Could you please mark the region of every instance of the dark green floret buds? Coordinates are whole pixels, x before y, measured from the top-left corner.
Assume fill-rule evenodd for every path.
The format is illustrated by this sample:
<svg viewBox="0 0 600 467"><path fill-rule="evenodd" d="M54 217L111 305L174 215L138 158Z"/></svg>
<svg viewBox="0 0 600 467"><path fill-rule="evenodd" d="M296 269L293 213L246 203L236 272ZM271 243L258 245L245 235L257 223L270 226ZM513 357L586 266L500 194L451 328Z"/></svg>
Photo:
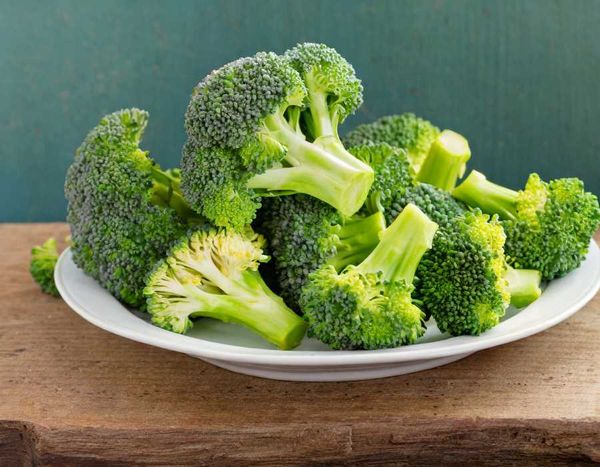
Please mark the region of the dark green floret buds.
<svg viewBox="0 0 600 467"><path fill-rule="evenodd" d="M73 163L68 170L65 185L65 193L68 203L67 219L71 228L73 261L86 273L94 278L115 297L129 305L141 307L144 303L142 292L146 276L158 259L162 257L173 242L187 230L189 225L199 222L198 217L181 196L179 179L177 171L164 171L138 146L148 121L148 113L135 108L122 110L105 116L87 136L77 151Z"/></svg>
<svg viewBox="0 0 600 467"><path fill-rule="evenodd" d="M413 170L418 173L424 160L427 155L432 144L441 131L427 120L422 119L411 113L405 113L397 115L384 116L373 122L358 126L343 138L344 143L347 147L358 146L368 143L385 143L406 151Z"/></svg>
<svg viewBox="0 0 600 467"><path fill-rule="evenodd" d="M587 253L591 238L600 224L600 209L597 197L593 194L585 191L582 180L574 178L564 178L545 182L535 173L530 175L523 190L515 191L490 182L483 174L473 171L453 192L453 196L469 205L477 207L485 212L499 215L507 235L506 252L509 264L516 268L535 269L540 271L544 280L549 280L566 274L579 266Z"/></svg>
<svg viewBox="0 0 600 467"><path fill-rule="evenodd" d="M260 52L254 56L240 59L212 72L194 89L186 114L185 125L188 138L183 151L182 170L183 191L193 207L217 225L241 229L253 221L262 197L303 193L319 199L348 216L358 211L364 202L374 177L372 169L349 154L334 135L314 142L313 133L304 135L306 121L303 115L309 115L314 88L307 89L307 84L288 59L272 53ZM334 106L329 114L333 124L342 119L353 106L345 95L337 96L338 88L326 88L326 104Z"/></svg>
<svg viewBox="0 0 600 467"><path fill-rule="evenodd" d="M302 293L301 305L310 327L309 333L335 349L379 349L414 343L424 332L424 314L413 302L411 296L415 271L423 254L431 247L437 225L431 221L415 206L409 205L383 233L380 242L366 259L358 265L351 265L338 272L331 265L323 266L312 274Z"/></svg>
<svg viewBox="0 0 600 467"><path fill-rule="evenodd" d="M220 229L205 229L190 234L171 249L166 258L159 263L149 277L144 292L147 299L147 310L151 314L153 323L172 332L185 333L193 326L192 319L202 317L240 324L255 332L281 349L295 348L303 338L306 328L305 322L284 304L282 299L271 291L264 282L258 270L259 263L269 260L263 253L264 239L248 229L243 233Z"/></svg>

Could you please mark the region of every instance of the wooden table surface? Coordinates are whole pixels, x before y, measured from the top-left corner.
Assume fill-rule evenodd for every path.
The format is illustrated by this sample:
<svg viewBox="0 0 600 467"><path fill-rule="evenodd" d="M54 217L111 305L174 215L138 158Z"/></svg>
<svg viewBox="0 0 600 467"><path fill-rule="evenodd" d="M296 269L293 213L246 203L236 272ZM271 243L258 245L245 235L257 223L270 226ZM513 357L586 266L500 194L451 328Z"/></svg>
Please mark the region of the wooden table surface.
<svg viewBox="0 0 600 467"><path fill-rule="evenodd" d="M600 463L600 300L599 296L568 321L530 338L478 353L453 364L420 373L386 379L346 383L298 383L273 381L235 374L187 356L143 345L102 331L77 316L62 301L40 293L27 271L30 247L51 235L62 239L68 230L65 224L0 224L0 268L4 276L0 288L0 465L87 465L105 462L114 465L137 463L162 465L190 463L212 465L387 463L496 464L519 461L531 464Z"/></svg>

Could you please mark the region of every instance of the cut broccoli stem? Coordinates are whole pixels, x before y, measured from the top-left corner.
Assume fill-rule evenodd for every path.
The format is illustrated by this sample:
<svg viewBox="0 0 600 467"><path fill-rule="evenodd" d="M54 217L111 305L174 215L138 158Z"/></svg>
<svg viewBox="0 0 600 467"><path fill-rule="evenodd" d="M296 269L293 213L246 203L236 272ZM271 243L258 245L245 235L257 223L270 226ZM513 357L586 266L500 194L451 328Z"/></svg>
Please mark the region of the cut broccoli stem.
<svg viewBox="0 0 600 467"><path fill-rule="evenodd" d="M289 125L282 113L265 117L265 124L268 130L273 134L275 139L287 147L287 152L283 162L288 166L277 168L267 169L264 173L256 175L249 180L248 187L258 191L263 190L267 192L288 192L305 193L321 200L332 206L346 216L350 216L357 212L364 203L374 179L374 171L364 163L362 168L357 168L354 156L348 154L352 160L346 160L325 150L321 147L307 141L293 129Z"/></svg>
<svg viewBox="0 0 600 467"><path fill-rule="evenodd" d="M430 148L429 152L418 173L417 178L418 181L430 184L446 191L451 191L455 186L458 179L463 176L466 168L466 162L471 158L471 152L467 141L462 135L450 130L443 130L433 143Z"/></svg>
<svg viewBox="0 0 600 467"><path fill-rule="evenodd" d="M190 318L205 317L242 325L259 334L268 341L285 350L296 347L304 336L307 324L302 319L286 306L282 299L269 290L258 272L247 270L233 278L225 276L209 261L190 261L186 264L180 263L175 267L195 269L210 279L214 286L204 285L205 289L195 284L182 281L169 274L163 275L159 281L153 285L153 292L169 294L171 298L169 304L162 310L153 312L153 322L178 332L184 332L191 327ZM215 293L219 290L226 293Z"/></svg>
<svg viewBox="0 0 600 467"><path fill-rule="evenodd" d="M346 220L344 224L339 227L336 233L341 243L336 247L336 254L326 262L331 265L339 272L345 267L351 264L358 264L366 258L376 246L379 242L379 237L385 228L385 218L382 212L378 212L367 217L355 216Z"/></svg>
<svg viewBox="0 0 600 467"><path fill-rule="evenodd" d="M508 289L511 299L510 304L517 308L522 308L534 302L542 293L540 286L541 280L541 275L540 271L531 269L515 269L509 266L503 278L508 282Z"/></svg>
<svg viewBox="0 0 600 467"><path fill-rule="evenodd" d="M496 214L501 218L507 220L514 220L517 216L517 210L518 192L501 186L488 181L484 175L477 171L473 170L467 178L457 187L452 192L453 196L470 206L479 208L484 212L490 214Z"/></svg>
<svg viewBox="0 0 600 467"><path fill-rule="evenodd" d="M364 273L376 273L381 272L383 280L392 281L403 280L408 284L412 283L416 269L424 253L432 247L433 238L438 228L437 224L430 220L419 208L412 204L408 204L390 226L382 233L380 242L367 258L357 268Z"/></svg>

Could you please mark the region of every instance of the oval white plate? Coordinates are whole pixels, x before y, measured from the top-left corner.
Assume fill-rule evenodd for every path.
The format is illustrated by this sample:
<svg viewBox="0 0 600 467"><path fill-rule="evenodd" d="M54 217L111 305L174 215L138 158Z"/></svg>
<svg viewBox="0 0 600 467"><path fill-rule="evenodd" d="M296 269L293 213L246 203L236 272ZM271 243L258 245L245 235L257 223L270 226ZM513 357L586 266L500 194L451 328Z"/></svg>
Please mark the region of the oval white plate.
<svg viewBox="0 0 600 467"><path fill-rule="evenodd" d="M60 256L55 273L56 284L65 302L84 319L105 330L124 337L158 347L188 354L232 371L267 378L300 381L336 381L369 379L404 374L431 368L455 361L477 351L520 339L542 331L568 318L586 304L600 288L600 250L592 240L589 254L581 267L562 278L551 282L537 301L520 311L510 308L502 322L491 330L479 336L450 337L440 333L433 321L429 321L427 333L417 344L399 348L374 351L332 351L316 340L306 338L300 347L291 351L281 351L274 348L257 336L240 326L207 319L199 320L189 335L180 335L159 328L148 322L147 315L127 309L96 282L76 267L68 249Z"/></svg>

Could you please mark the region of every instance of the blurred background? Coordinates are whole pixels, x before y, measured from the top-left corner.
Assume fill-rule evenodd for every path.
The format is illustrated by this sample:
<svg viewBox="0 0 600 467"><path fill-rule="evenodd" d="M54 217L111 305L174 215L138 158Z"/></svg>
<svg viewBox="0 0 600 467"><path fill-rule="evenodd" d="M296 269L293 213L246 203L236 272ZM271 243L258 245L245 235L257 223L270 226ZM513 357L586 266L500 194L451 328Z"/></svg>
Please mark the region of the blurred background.
<svg viewBox="0 0 600 467"><path fill-rule="evenodd" d="M302 0L154 1L2 0L0 4L0 175L0 221L48 221L65 219L66 207L63 194L63 177L76 149L90 128L105 114L124 107L136 106L150 111L150 122L142 147L164 166L178 166L184 137L183 117L192 87L211 70L235 58L264 50L280 52L300 41L323 42L334 47L353 64L365 87L365 103L358 113L347 120L342 131L385 114L412 111L443 128L452 128L468 137L473 154L470 167L485 171L489 178L513 187L521 187L529 171L537 171L546 178L570 175L583 178L588 189L600 195L600 1L590 0L442 0L364 1Z"/></svg>

